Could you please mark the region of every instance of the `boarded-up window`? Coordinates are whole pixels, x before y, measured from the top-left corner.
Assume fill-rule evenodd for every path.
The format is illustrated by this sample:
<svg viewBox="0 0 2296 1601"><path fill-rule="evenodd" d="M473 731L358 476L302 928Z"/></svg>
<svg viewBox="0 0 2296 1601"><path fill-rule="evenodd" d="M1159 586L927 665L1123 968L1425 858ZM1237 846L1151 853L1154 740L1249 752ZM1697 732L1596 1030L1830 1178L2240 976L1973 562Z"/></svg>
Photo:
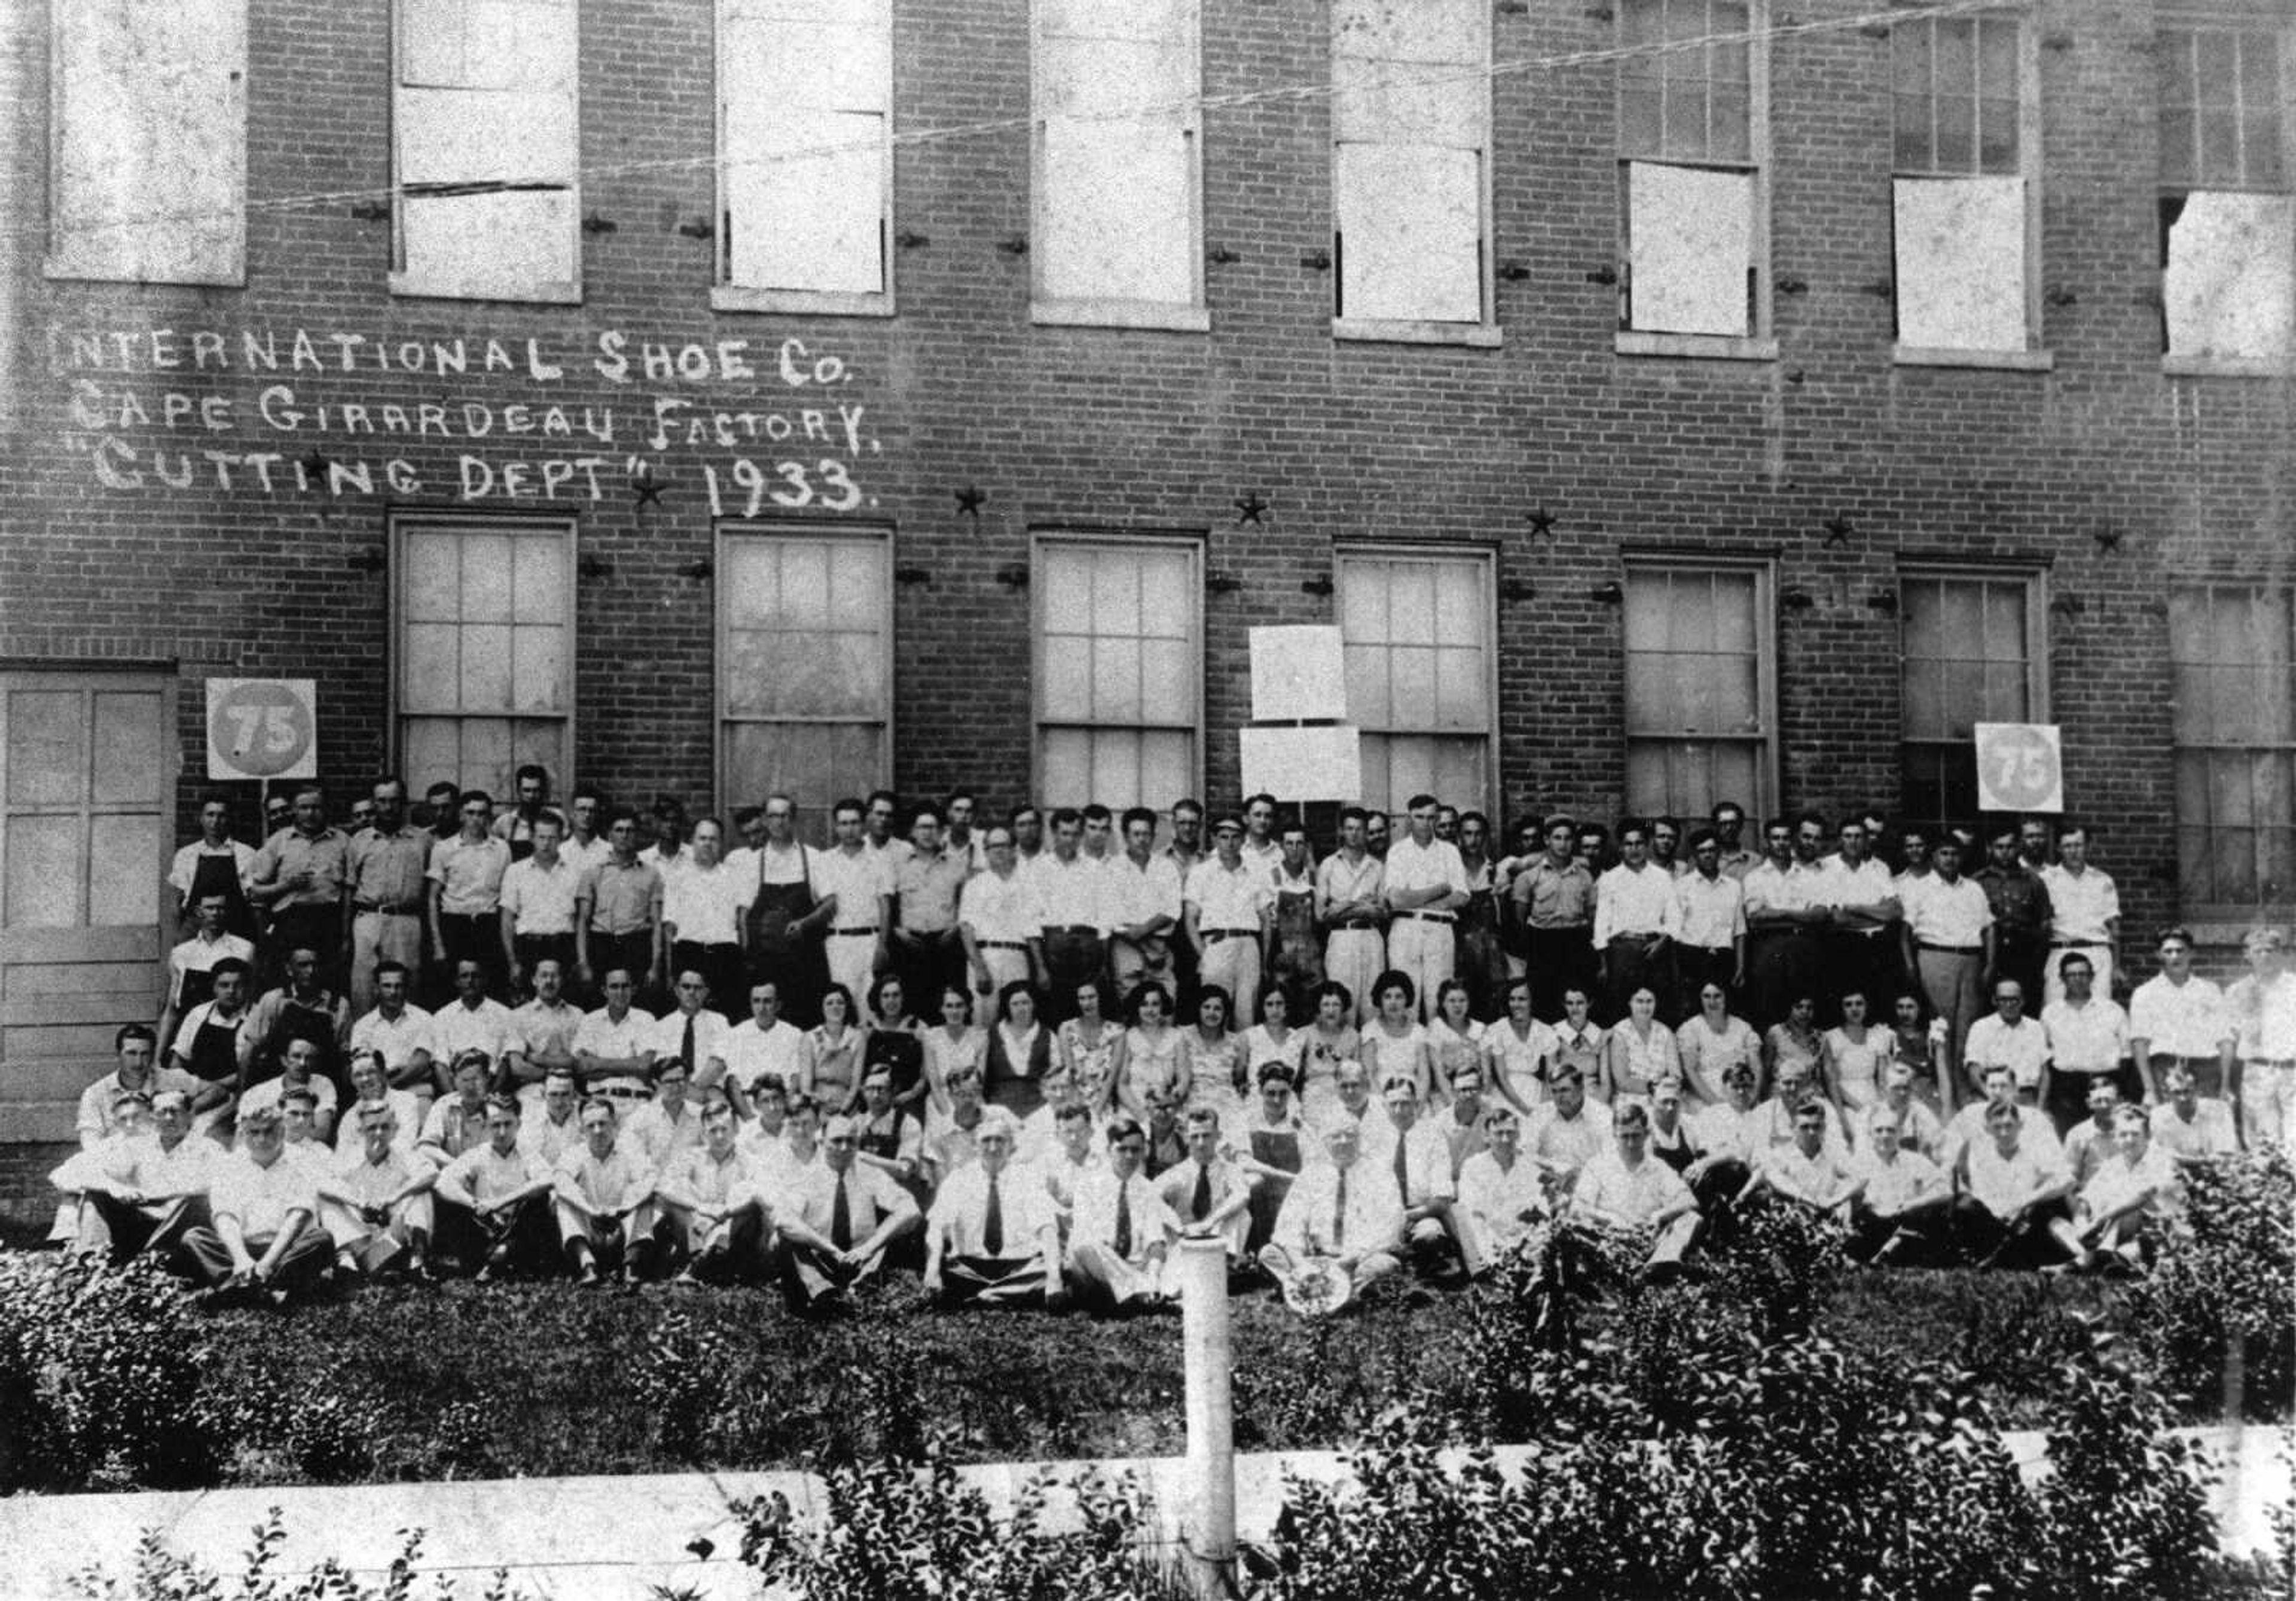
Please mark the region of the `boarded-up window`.
<svg viewBox="0 0 2296 1601"><path fill-rule="evenodd" d="M573 534L564 524L420 521L400 525L397 563L396 697L401 768L418 789L442 778L499 794L512 792L516 768L536 762L562 778L570 772L573 693Z"/></svg>
<svg viewBox="0 0 2296 1601"><path fill-rule="evenodd" d="M1486 192L1489 141L1489 6L1486 0L1333 0L1332 38L1335 315L1350 320L1479 323L1488 320Z"/></svg>
<svg viewBox="0 0 2296 1601"><path fill-rule="evenodd" d="M564 301L579 298L578 12L573 0L398 0L398 72L394 110L399 265L394 292L453 298Z"/></svg>
<svg viewBox="0 0 2296 1601"><path fill-rule="evenodd" d="M1720 801L1734 801L1758 817L1773 810L1775 668L1769 573L1767 567L1736 566L1720 569L1636 563L1628 570L1625 609L1628 809L1634 813L1677 817L1705 815Z"/></svg>
<svg viewBox="0 0 2296 1601"><path fill-rule="evenodd" d="M53 0L53 211L48 270L56 276L230 285L242 283L246 160L246 0Z"/></svg>
<svg viewBox="0 0 2296 1601"><path fill-rule="evenodd" d="M2226 586L2177 587L2169 598L2180 892L2187 908L2239 916L2268 908L2284 915L2296 897L2296 653L2292 653L2292 598L2289 591Z"/></svg>
<svg viewBox="0 0 2296 1601"><path fill-rule="evenodd" d="M1198 787L1201 643L1200 547L1194 541L1061 538L1039 541L1034 589L1037 609L1037 791L1046 806L1078 806L1095 800L1119 809L1136 804L1162 809Z"/></svg>
<svg viewBox="0 0 2296 1601"><path fill-rule="evenodd" d="M814 530L725 531L718 566L719 606L720 796L728 807L757 803L774 792L790 794L817 839L836 798L867 792L890 780L891 585L890 540L882 533L828 534Z"/></svg>
<svg viewBox="0 0 2296 1601"><path fill-rule="evenodd" d="M2296 347L2296 208L2292 208L2283 143L2282 35L2267 30L2179 29L2161 31L2156 47L2161 162L2160 206L2164 348L2172 356L2284 364Z"/></svg>
<svg viewBox="0 0 2296 1601"><path fill-rule="evenodd" d="M890 185L890 19L888 0L721 0L719 40L723 224L720 243L724 283L740 288L820 293L876 295L887 291L887 223Z"/></svg>
<svg viewBox="0 0 2296 1601"><path fill-rule="evenodd" d="M1482 553L1342 551L1337 558L1337 612L1343 641L1349 718L1359 727L1363 773L1361 800L1368 807L1396 810L1414 793L1430 792L1461 807L1489 807L1496 760L1491 561Z"/></svg>
<svg viewBox="0 0 2296 1601"><path fill-rule="evenodd" d="M1621 290L1622 327L1652 332L1749 336L1763 330L1759 217L1761 203L1753 49L1743 37L1759 20L1759 4L1742 0L1623 0L1618 11L1620 48L1619 108L1626 272Z"/></svg>
<svg viewBox="0 0 2296 1601"><path fill-rule="evenodd" d="M1900 581L1902 677L1901 762L1904 810L1907 818L1934 826L1972 825L1979 815L1973 739L1975 723L2045 721L2045 664L2035 582L2023 575L1952 576L1913 573Z"/></svg>
<svg viewBox="0 0 2296 1601"><path fill-rule="evenodd" d="M1035 261L1037 298L1045 302L1095 300L1192 308L1200 301L1198 160L1200 71L1197 0L1037 0L1035 8Z"/></svg>
<svg viewBox="0 0 2296 1601"><path fill-rule="evenodd" d="M2021 126L2025 53L2020 23L2013 18L1962 17L1907 21L1893 27L1895 285L1898 343L1907 347L1944 349L2023 350L2030 345L2027 158Z"/></svg>

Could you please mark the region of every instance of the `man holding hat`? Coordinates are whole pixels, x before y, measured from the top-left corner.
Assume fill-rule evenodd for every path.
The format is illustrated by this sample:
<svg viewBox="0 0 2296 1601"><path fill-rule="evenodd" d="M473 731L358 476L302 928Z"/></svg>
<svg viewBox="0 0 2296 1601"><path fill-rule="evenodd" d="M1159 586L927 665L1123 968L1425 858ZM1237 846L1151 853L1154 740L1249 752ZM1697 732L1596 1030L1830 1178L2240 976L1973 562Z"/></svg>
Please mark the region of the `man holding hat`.
<svg viewBox="0 0 2296 1601"><path fill-rule="evenodd" d="M855 1285L882 1269L891 1242L920 1227L921 1214L911 1195L884 1169L856 1162L861 1126L854 1116L840 1113L828 1119L823 1132L822 1160L800 1166L774 1201L774 1219L783 1248L783 1279L792 1304L803 1310L843 1300Z"/></svg>
<svg viewBox="0 0 2296 1601"><path fill-rule="evenodd" d="M1011 1165L1019 1124L1004 1107L986 1110L976 1133L977 1161L951 1175L939 1189L926 1220L926 1260L923 1278L927 1296L945 1306L1046 1304L1057 1310L1066 1300L1061 1268L1058 1221L1044 1184L1034 1172Z"/></svg>
<svg viewBox="0 0 2296 1601"><path fill-rule="evenodd" d="M1334 1113L1320 1129L1330 1161L1308 1165L1292 1186L1278 1214L1272 1238L1260 1251L1259 1262L1276 1279L1288 1303L1308 1316L1333 1310L1399 1268L1404 1224L1402 1200L1390 1170L1361 1160L1359 1128L1352 1118Z"/></svg>

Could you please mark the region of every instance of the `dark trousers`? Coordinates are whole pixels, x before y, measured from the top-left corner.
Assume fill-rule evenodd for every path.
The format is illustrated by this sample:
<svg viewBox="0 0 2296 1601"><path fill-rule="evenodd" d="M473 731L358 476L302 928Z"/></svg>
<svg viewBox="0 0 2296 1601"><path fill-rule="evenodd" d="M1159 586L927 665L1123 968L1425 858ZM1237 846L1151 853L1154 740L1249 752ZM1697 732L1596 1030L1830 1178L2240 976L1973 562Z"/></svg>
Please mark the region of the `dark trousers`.
<svg viewBox="0 0 2296 1601"><path fill-rule="evenodd" d="M2006 929L1996 924L1995 979L2013 979L2021 985L2029 1014L2037 1015L2036 999L2043 994L2043 974L2048 946L2045 935Z"/></svg>
<svg viewBox="0 0 2296 1601"><path fill-rule="evenodd" d="M607 973L617 969L627 970L636 989L643 993L647 985L647 975L653 964L653 943L652 932L643 929L622 934L609 934L594 928L589 932L586 940L593 978L590 1000L601 997Z"/></svg>
<svg viewBox="0 0 2296 1601"><path fill-rule="evenodd" d="M1550 1022L1563 1016L1563 996L1566 989L1581 989L1595 1001L1596 957L1591 944L1591 928L1584 925L1548 929L1529 928L1524 931L1524 951L1528 976L1532 986L1534 1015Z"/></svg>
<svg viewBox="0 0 2296 1601"><path fill-rule="evenodd" d="M576 988L575 956L575 941L572 933L543 935L517 934L513 942L519 965L525 973L522 994L532 995L535 968L544 960L554 960L560 964L562 983L569 991Z"/></svg>
<svg viewBox="0 0 2296 1601"><path fill-rule="evenodd" d="M435 1203L433 1249L468 1273L490 1265L497 1270L539 1271L551 1261L553 1243L548 1197L541 1195L483 1216L439 1196Z"/></svg>
<svg viewBox="0 0 2296 1601"><path fill-rule="evenodd" d="M2069 1216L2062 1199L2027 1211L2014 1223L2003 1220L1972 1195L1963 1195L1954 1200L1951 1218L1954 1244L1965 1260L1978 1267L2031 1268L2064 1258L2062 1246L2048 1233L2047 1223Z"/></svg>
<svg viewBox="0 0 2296 1601"><path fill-rule="evenodd" d="M1798 931L1779 931L1749 936L1746 1015L1759 1035L1785 1018L1794 998L1802 995L1816 995L1821 986L1821 954L1818 941Z"/></svg>
<svg viewBox="0 0 2296 1601"><path fill-rule="evenodd" d="M499 1000L506 1000L508 986L498 913L468 915L440 912L439 918L442 948L439 956L442 967L443 995L451 995L453 970L465 959L478 962L486 976L487 994Z"/></svg>
<svg viewBox="0 0 2296 1601"><path fill-rule="evenodd" d="M1077 1016L1076 991L1087 981L1101 984L1105 996L1105 946L1097 933L1087 929L1046 928L1043 941L1043 953L1048 976L1048 990L1042 1011L1050 1027Z"/></svg>
<svg viewBox="0 0 2296 1601"><path fill-rule="evenodd" d="M791 1306L803 1310L845 1294L877 1272L886 1260L882 1252L857 1268L830 1256L816 1247L785 1243L781 1252L781 1282Z"/></svg>
<svg viewBox="0 0 2296 1601"><path fill-rule="evenodd" d="M1691 1186L1706 1221L1707 1239L1717 1247L1725 1244L1736 1235L1737 1214L1733 1203L1751 1177L1751 1170L1745 1162L1732 1158L1716 1162Z"/></svg>
<svg viewBox="0 0 2296 1601"><path fill-rule="evenodd" d="M312 1282L330 1262L330 1240L326 1232L315 1222L306 1220L301 1226L278 1264L272 1287L283 1289ZM234 1272L234 1260L221 1237L212 1227L203 1226L189 1229L181 1244L201 1281L211 1287L224 1285ZM266 1237L243 1241L250 1254L258 1260L268 1251L273 1239Z"/></svg>
<svg viewBox="0 0 2296 1601"><path fill-rule="evenodd" d="M1818 942L1827 955L1831 975L1819 998L1819 1027L1830 1028L1841 1022L1840 996L1854 989L1866 997L1868 1022L1885 1024L1892 1018L1895 996L1908 988L1904 977L1902 948L1894 930L1876 936L1837 932Z"/></svg>
<svg viewBox="0 0 2296 1601"><path fill-rule="evenodd" d="M1638 934L1613 937L1603 953L1605 974L1604 995L1597 1003L1596 1020L1607 1025L1628 1017L1631 995L1639 989L1650 988L1661 1006L1673 989L1671 942L1652 952L1651 936Z"/></svg>
<svg viewBox="0 0 2296 1601"><path fill-rule="evenodd" d="M740 945L729 942L707 944L681 939L672 942L670 971L664 978L674 989L678 973L698 971L709 987L709 1006L731 1016L747 1016L747 971Z"/></svg>
<svg viewBox="0 0 2296 1601"><path fill-rule="evenodd" d="M953 1307L971 1304L1008 1306L1040 1305L1046 1284L1039 1258L1034 1255L1020 1258L962 1257L952 1254L943 1258L940 1305Z"/></svg>
<svg viewBox="0 0 2296 1601"><path fill-rule="evenodd" d="M340 904L332 903L321 906L292 905L281 907L274 914L269 935L262 948L266 965L274 975L273 983L284 985L289 955L297 948L311 948L317 956L317 982L324 988L340 994L343 988L343 915Z"/></svg>
<svg viewBox="0 0 2296 1601"><path fill-rule="evenodd" d="M1858 1203L1852 1209L1850 1236L1844 1248L1853 1260L1899 1266L1931 1265L1941 1260L1948 1213L1944 1208L1927 1209L1909 1217L1881 1218Z"/></svg>
<svg viewBox="0 0 2296 1601"><path fill-rule="evenodd" d="M1676 981L1670 1014L1662 1007L1661 1015L1676 1026L1700 1013L1702 989L1710 983L1720 986L1727 996L1737 973L1735 947L1714 948L1677 944L1673 948Z"/></svg>
<svg viewBox="0 0 2296 1601"><path fill-rule="evenodd" d="M912 1015L938 1022L942 988L955 985L971 993L961 934L954 928L943 931L919 932L894 929L888 937L892 967L902 981L904 994ZM993 1018L976 1017L975 1022L993 1022Z"/></svg>

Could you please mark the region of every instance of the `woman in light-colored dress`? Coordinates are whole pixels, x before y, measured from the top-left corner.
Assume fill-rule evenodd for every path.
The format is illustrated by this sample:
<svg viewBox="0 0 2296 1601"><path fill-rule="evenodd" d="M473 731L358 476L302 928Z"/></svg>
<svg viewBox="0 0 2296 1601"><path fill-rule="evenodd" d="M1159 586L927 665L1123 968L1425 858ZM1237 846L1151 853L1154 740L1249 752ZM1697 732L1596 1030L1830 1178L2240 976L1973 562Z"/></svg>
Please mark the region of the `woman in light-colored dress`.
<svg viewBox="0 0 2296 1601"><path fill-rule="evenodd" d="M1233 1092L1222 1108L1223 1129L1236 1126L1230 1119L1231 1109L1239 1119L1256 1101L1259 1070L1272 1062L1284 1066L1295 1085L1303 1080L1310 1030L1291 1026L1290 1004L1285 989L1281 985L1270 985L1261 998L1260 1020L1242 1037ZM1210 1088L1199 1072L1196 1089L1200 1100L1207 1099Z"/></svg>
<svg viewBox="0 0 2296 1601"><path fill-rule="evenodd" d="M972 1024L972 992L963 985L952 984L943 987L939 999L940 1025L928 1030L924 1037L924 1066L933 1109L945 1114L952 1108L946 1087L951 1077L963 1071L982 1069L988 1032Z"/></svg>
<svg viewBox="0 0 2296 1601"><path fill-rule="evenodd" d="M1447 1103L1454 1074L1460 1067L1481 1067L1486 1025L1471 1017L1472 994L1463 981L1447 980L1439 987L1434 1016L1425 1027L1432 1055L1433 1082L1440 1088L1438 1092Z"/></svg>
<svg viewBox="0 0 2296 1601"><path fill-rule="evenodd" d="M1233 1118L1240 1114L1246 1098L1243 1083L1244 1038L1231 1030L1232 1002L1225 987L1215 984L1201 987L1196 995L1195 1023L1182 1032L1182 1067L1193 1104L1210 1106L1220 1114L1223 1129L1231 1127Z"/></svg>
<svg viewBox="0 0 2296 1601"><path fill-rule="evenodd" d="M1758 1092L1762 1083L1762 1055L1759 1040L1748 1022L1729 1013L1727 991L1721 984L1710 982L1701 989L1701 1013L1686 1020L1677 1030L1677 1055L1685 1075L1686 1096L1700 1105L1719 1105L1726 1101L1723 1074L1730 1063L1742 1062L1751 1070Z"/></svg>
<svg viewBox="0 0 2296 1601"><path fill-rule="evenodd" d="M1095 1120L1105 1118L1113 1105L1116 1086L1123 1063L1125 1031L1120 1024L1102 1015L1102 993L1096 982L1080 985L1074 995L1078 1014L1060 1025L1058 1043L1062 1065L1070 1075L1074 1086Z"/></svg>
<svg viewBox="0 0 2296 1601"><path fill-rule="evenodd" d="M1815 1025L1816 1005L1815 996L1805 994L1792 998L1787 1018L1771 1026L1764 1037L1764 1060L1768 1077L1766 1084L1775 1084L1780 1068L1789 1063L1798 1063L1807 1067L1811 1082L1823 1091L1830 1082L1824 1038Z"/></svg>
<svg viewBox="0 0 2296 1601"><path fill-rule="evenodd" d="M1639 987L1630 995L1628 1016L1611 1028L1604 1052L1603 1098L1615 1109L1631 1102L1647 1108L1652 1089L1660 1080L1680 1076L1679 1059L1675 1033L1656 1018L1657 997L1652 988Z"/></svg>
<svg viewBox="0 0 2296 1601"><path fill-rule="evenodd" d="M1361 1058L1375 1100L1382 1098L1389 1080L1400 1077L1411 1081L1417 1099L1424 1105L1435 1089L1433 1043L1415 1016L1415 993L1410 978L1399 971L1390 970L1381 976L1374 989L1374 1019L1363 1030Z"/></svg>
<svg viewBox="0 0 2296 1601"><path fill-rule="evenodd" d="M1533 988L1528 977L1511 980L1505 990L1506 1014L1485 1029L1482 1039L1489 1086L1525 1120L1547 1100L1546 1077L1560 1047L1554 1029L1533 1015Z"/></svg>
<svg viewBox="0 0 2296 1601"><path fill-rule="evenodd" d="M865 1031L856 1026L857 1002L843 984L832 982L825 988L821 1000L822 1022L808 1032L813 1064L810 1082L805 1087L818 1102L824 1116L845 1112L858 1104L862 1057L866 1040Z"/></svg>
<svg viewBox="0 0 2296 1601"><path fill-rule="evenodd" d="M1361 1061L1361 1036L1351 1021L1356 1002L1345 984L1329 980L1314 992L1316 1011L1313 1025L1307 1030L1303 1054L1303 1074L1298 1084L1298 1115L1311 1126L1317 1126L1339 1104L1335 1079L1341 1063Z"/></svg>
<svg viewBox="0 0 2296 1601"><path fill-rule="evenodd" d="M1182 1031L1172 1024L1170 993L1158 981L1149 980L1136 986L1129 1001L1135 1022L1123 1038L1123 1055L1117 1079L1117 1104L1123 1111L1145 1124L1149 1116L1151 1095L1161 1091L1172 1095L1176 1102L1185 1104L1190 1088Z"/></svg>
<svg viewBox="0 0 2296 1601"><path fill-rule="evenodd" d="M1853 1119L1878 1102L1882 1096L1881 1075L1897 1054L1894 1031L1868 1022L1868 999L1861 990L1852 989L1841 996L1842 1022L1822 1037L1833 1079L1826 1091L1845 1116Z"/></svg>

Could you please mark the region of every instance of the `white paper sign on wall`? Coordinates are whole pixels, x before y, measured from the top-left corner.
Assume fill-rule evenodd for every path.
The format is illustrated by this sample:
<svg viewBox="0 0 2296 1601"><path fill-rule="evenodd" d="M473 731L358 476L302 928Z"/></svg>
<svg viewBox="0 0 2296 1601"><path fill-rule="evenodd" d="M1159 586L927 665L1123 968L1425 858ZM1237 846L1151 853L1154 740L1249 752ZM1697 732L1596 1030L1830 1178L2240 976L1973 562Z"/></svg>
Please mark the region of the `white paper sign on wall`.
<svg viewBox="0 0 2296 1601"><path fill-rule="evenodd" d="M2059 726L2017 723L1979 723L1973 726L1980 809L1988 812L2033 812L2056 814L2063 811L2062 771Z"/></svg>
<svg viewBox="0 0 2296 1601"><path fill-rule="evenodd" d="M1343 651L1340 629L1330 626L1255 627L1249 631L1252 676L1252 720L1261 722L1340 721L1347 717Z"/></svg>
<svg viewBox="0 0 2296 1601"><path fill-rule="evenodd" d="M1359 730L1350 726L1326 726L1299 728L1243 727L1239 732L1242 787L1246 793L1267 792L1286 803L1354 800L1362 792Z"/></svg>
<svg viewBox="0 0 2296 1601"><path fill-rule="evenodd" d="M261 780L316 776L316 729L315 682L309 679L266 680L210 678L207 680L208 777L211 780Z"/></svg>

